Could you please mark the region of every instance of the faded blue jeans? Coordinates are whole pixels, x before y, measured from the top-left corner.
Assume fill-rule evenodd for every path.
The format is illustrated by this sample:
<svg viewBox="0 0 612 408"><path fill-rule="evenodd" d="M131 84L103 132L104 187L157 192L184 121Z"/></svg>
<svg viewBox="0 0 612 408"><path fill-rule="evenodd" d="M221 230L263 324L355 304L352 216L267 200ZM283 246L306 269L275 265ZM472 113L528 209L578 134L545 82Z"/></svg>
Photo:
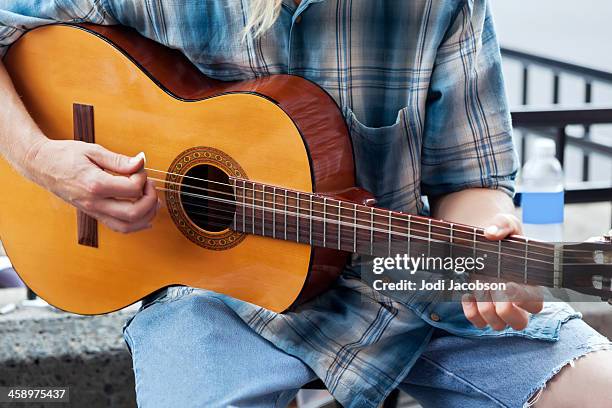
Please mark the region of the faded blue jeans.
<svg viewBox="0 0 612 408"><path fill-rule="evenodd" d="M132 353L138 405L142 408L237 407L285 407L303 385L315 379L314 373L300 360L282 351L258 335L219 299L202 290L180 296L163 297L145 305L126 325L123 334ZM457 407L464 408L497 407L520 407L566 364L590 352L610 343L580 319L571 319L562 326L559 342L547 342L516 337L465 338L452 335L440 330L436 331L429 345L399 388L415 397L425 407Z"/></svg>

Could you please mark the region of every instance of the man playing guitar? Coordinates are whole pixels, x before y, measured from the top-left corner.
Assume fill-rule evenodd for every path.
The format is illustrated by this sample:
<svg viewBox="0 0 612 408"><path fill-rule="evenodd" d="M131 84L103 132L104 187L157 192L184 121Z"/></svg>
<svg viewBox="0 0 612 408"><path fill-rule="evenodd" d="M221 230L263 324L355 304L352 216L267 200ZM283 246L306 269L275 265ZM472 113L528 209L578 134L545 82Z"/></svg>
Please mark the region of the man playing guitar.
<svg viewBox="0 0 612 408"><path fill-rule="evenodd" d="M343 110L353 140L358 184L374 194L381 207L428 215L454 222L485 227L488 240L499 240L522 231L519 221L513 216L512 196L517 167L497 41L488 0L390 0L386 1L356 0L208 0L198 1L72 0L0 0L0 56L27 30L41 25L64 22L130 26L148 38L180 51L208 77L229 81L286 73L303 76L325 88ZM608 340L586 325L567 304L533 301L532 287L514 286L531 301L509 302L487 292L485 300L467 296L460 305L390 300L358 280L359 264L353 261L329 291L283 315L214 292L186 287L172 287L148 299L123 330L132 353L138 402L141 407L224 407L228 406L265 407L287 406L299 388L318 377L345 407L377 407L394 388L404 389L427 407L542 407L611 407L612 359ZM153 183L147 180L144 154L129 158L94 144L48 139L28 114L4 67L0 63L0 153L16 170L116 232L133 233L149 228L161 205Z"/></svg>

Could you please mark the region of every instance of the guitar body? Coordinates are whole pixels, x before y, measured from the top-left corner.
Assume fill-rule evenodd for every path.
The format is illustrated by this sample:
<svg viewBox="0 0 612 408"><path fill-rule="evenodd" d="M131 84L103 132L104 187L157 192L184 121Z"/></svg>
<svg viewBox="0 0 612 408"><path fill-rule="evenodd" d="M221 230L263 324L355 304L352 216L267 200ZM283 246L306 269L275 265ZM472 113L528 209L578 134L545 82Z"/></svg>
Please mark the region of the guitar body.
<svg viewBox="0 0 612 408"><path fill-rule="evenodd" d="M91 109L95 142L113 151L129 155L146 152L147 167L175 173L194 160L254 181L304 192L331 193L352 187L355 183L352 150L344 119L331 97L315 85L299 77L283 75L236 83L220 82L205 77L179 53L169 50L122 27L52 25L30 31L11 47L4 61L19 94L38 125L52 139L74 139L78 122L75 106L85 106ZM0 159L0 179L4 192L0 197L0 237L16 270L30 288L48 302L64 310L81 314L100 314L120 309L163 287L174 285L194 286L220 292L280 312L322 291L338 276L346 260L346 252L253 235L233 236L230 231L203 231L195 225L183 225L184 215L168 193L159 192L164 205L150 230L128 235L117 233L100 224L94 225L95 244L79 239L91 232L80 230L76 209L15 172L8 163ZM166 180L166 174L156 174Z"/></svg>

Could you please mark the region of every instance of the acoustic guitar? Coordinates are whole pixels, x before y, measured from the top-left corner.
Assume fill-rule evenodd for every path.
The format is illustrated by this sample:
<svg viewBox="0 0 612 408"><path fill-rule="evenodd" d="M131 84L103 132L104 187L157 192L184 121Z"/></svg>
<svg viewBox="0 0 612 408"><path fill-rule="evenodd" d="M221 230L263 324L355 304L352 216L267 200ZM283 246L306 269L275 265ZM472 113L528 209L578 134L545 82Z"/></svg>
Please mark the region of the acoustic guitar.
<svg viewBox="0 0 612 408"><path fill-rule="evenodd" d="M146 151L148 176L155 181L165 203L151 230L129 235L113 232L40 187L19 176L6 162L0 159L0 234L9 256L21 278L43 299L63 310L81 314L100 314L120 309L161 288L172 285L186 285L213 290L280 312L324 291L338 277L350 253L379 257L402 253L414 256L487 256L486 267L478 273L495 278L551 287L565 287L607 299L612 297L612 247L601 242L572 245L542 243L515 236L499 242L486 241L482 229L376 208L373 196L355 187L355 174L351 142L343 116L332 98L315 84L296 76L279 75L240 82L222 82L205 77L181 54L151 41L124 27L87 25L52 25L31 30L10 48L3 61L29 112L45 134L54 139L71 139L100 144L113 151L129 155Z"/></svg>

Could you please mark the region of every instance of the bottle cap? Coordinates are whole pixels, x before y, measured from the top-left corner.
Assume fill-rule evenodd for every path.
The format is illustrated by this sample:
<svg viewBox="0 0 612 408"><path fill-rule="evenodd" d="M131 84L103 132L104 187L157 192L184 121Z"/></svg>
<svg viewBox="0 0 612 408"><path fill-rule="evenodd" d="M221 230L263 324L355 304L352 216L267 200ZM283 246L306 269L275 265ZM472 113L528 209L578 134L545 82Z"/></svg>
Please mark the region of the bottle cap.
<svg viewBox="0 0 612 408"><path fill-rule="evenodd" d="M532 147L533 157L555 157L556 151L556 145L554 141L550 139L546 138L539 138L534 141Z"/></svg>

